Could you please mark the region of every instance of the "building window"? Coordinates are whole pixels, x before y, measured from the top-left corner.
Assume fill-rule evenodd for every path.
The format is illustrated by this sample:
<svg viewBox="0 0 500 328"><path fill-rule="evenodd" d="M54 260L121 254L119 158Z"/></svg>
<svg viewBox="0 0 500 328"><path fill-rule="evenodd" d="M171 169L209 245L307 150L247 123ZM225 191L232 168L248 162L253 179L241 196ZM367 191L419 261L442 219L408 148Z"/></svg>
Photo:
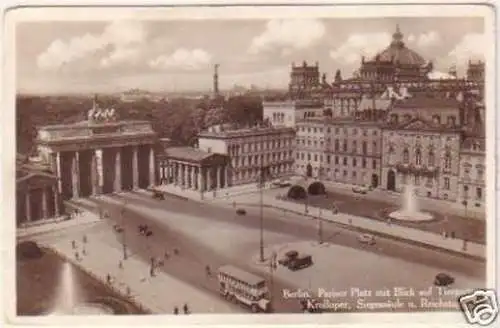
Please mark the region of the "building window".
<svg viewBox="0 0 500 328"><path fill-rule="evenodd" d="M357 172L355 171L352 172L352 177L355 178L356 178L357 174Z"/></svg>
<svg viewBox="0 0 500 328"><path fill-rule="evenodd" d="M318 160L318 156L316 153L314 156L314 161L317 162Z"/></svg>
<svg viewBox="0 0 500 328"><path fill-rule="evenodd" d="M377 152L377 142L375 141L373 141L373 147L372 151L373 153Z"/></svg>
<svg viewBox="0 0 500 328"><path fill-rule="evenodd" d="M444 165L445 169L450 169L451 167L451 155L448 151L445 156L445 161Z"/></svg>
<svg viewBox="0 0 500 328"><path fill-rule="evenodd" d="M365 158L363 158L362 161L362 168L366 168L367 162Z"/></svg>
<svg viewBox="0 0 500 328"><path fill-rule="evenodd" d="M477 176L478 180L483 180L484 178L484 171L482 169L478 169L477 172Z"/></svg>
<svg viewBox="0 0 500 328"><path fill-rule="evenodd" d="M435 156L433 152L431 150L428 155L428 163L429 167L433 167L435 163Z"/></svg>
<svg viewBox="0 0 500 328"><path fill-rule="evenodd" d="M416 165L421 165L422 158L421 154L421 150L419 149L417 149L415 154L416 158L415 161L416 159Z"/></svg>
<svg viewBox="0 0 500 328"><path fill-rule="evenodd" d="M309 152L307 155L307 160L310 161L311 161L311 155Z"/></svg>
<svg viewBox="0 0 500 328"><path fill-rule="evenodd" d="M426 184L428 187L432 187L433 183L433 179L432 177L428 177L427 180Z"/></svg>
<svg viewBox="0 0 500 328"><path fill-rule="evenodd" d="M357 142L355 139L352 144L353 150L353 152L356 152L357 148Z"/></svg>
<svg viewBox="0 0 500 328"><path fill-rule="evenodd" d="M358 132L356 128L354 129L353 130L353 135L357 135L357 131Z"/></svg>
<svg viewBox="0 0 500 328"><path fill-rule="evenodd" d="M338 152L340 148L339 144L339 140L337 139L335 139L335 147L334 145L335 152Z"/></svg>
<svg viewBox="0 0 500 328"><path fill-rule="evenodd" d="M335 127L335 134L337 134L338 135L340 131L341 130L337 127L336 129Z"/></svg>
<svg viewBox="0 0 500 328"><path fill-rule="evenodd" d="M300 159L300 155L298 152L296 155L296 159L299 160Z"/></svg>
<svg viewBox="0 0 500 328"><path fill-rule="evenodd" d="M367 153L367 143L368 142L364 141L362 143L362 152L365 156Z"/></svg>
<svg viewBox="0 0 500 328"><path fill-rule="evenodd" d="M357 163L356 158L354 158L353 157L352 162L353 167L356 167Z"/></svg>
<svg viewBox="0 0 500 328"><path fill-rule="evenodd" d="M347 165L347 161L348 161L347 157L344 157L343 160L343 165Z"/></svg>
<svg viewBox="0 0 500 328"><path fill-rule="evenodd" d="M419 175L415 175L414 182L415 186L419 186L420 184L420 177Z"/></svg>
<svg viewBox="0 0 500 328"><path fill-rule="evenodd" d="M377 167L377 162L374 158L372 161L372 169L376 169Z"/></svg>
<svg viewBox="0 0 500 328"><path fill-rule="evenodd" d="M408 162L409 164L409 153L408 149L404 149L403 152L403 163L407 164Z"/></svg>
<svg viewBox="0 0 500 328"><path fill-rule="evenodd" d="M327 163L330 164L331 162L331 156L329 155L327 155Z"/></svg>
<svg viewBox="0 0 500 328"><path fill-rule="evenodd" d="M345 139L343 142L343 152L347 152L347 142Z"/></svg>
<svg viewBox="0 0 500 328"><path fill-rule="evenodd" d="M481 187L477 187L476 190L476 199L478 200L482 200L483 196L482 188Z"/></svg>
<svg viewBox="0 0 500 328"><path fill-rule="evenodd" d="M338 165L339 163L339 157L337 156L335 156L335 164Z"/></svg>
<svg viewBox="0 0 500 328"><path fill-rule="evenodd" d="M444 180L444 189L446 190L450 190L450 179L447 177L445 177Z"/></svg>

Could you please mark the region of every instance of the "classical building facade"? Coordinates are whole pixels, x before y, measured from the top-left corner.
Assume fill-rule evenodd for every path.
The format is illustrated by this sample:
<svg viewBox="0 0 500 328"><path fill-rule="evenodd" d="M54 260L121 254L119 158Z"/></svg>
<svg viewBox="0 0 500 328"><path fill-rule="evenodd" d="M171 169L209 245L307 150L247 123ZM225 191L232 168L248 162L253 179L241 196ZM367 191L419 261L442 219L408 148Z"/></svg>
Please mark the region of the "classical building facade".
<svg viewBox="0 0 500 328"><path fill-rule="evenodd" d="M267 126L248 128L233 128L230 126L216 126L202 132L198 136L198 141L199 149L205 152L225 155L229 157L230 169L228 178L232 185L242 184L256 182L262 166L268 166L273 177L281 177L293 174L293 155L295 132L293 128L282 126Z"/></svg>
<svg viewBox="0 0 500 328"><path fill-rule="evenodd" d="M16 159L16 226L19 227L40 223L48 219L60 216L62 212L62 203L57 188L57 176L51 173L48 167L39 161L27 158L19 154Z"/></svg>
<svg viewBox="0 0 500 328"><path fill-rule="evenodd" d="M290 76L289 90L290 94L294 99L306 97L315 89L320 88L320 76L319 65L316 61L315 65L310 65L305 61L300 65L295 65L293 62L292 65Z"/></svg>
<svg viewBox="0 0 500 328"><path fill-rule="evenodd" d="M459 165L459 158L461 139L460 103L456 99L452 98L415 97L396 102L389 114L388 121L383 127L383 148L382 189L401 192L406 185L413 185L416 195L448 200L457 200Z"/></svg>
<svg viewBox="0 0 500 328"><path fill-rule="evenodd" d="M170 147L165 149L164 153L159 156L161 161L160 168L160 175L162 183L172 184L181 188L196 191L203 195L203 193L220 189L231 186L232 184L230 173L231 173L229 159L227 155L212 153L204 151L200 149L189 147Z"/></svg>
<svg viewBox="0 0 500 328"><path fill-rule="evenodd" d="M484 208L486 200L486 168L485 166L486 162L485 157L486 143L485 132L483 128L465 132L460 152L460 171L458 185L458 194L457 201L466 207Z"/></svg>
<svg viewBox="0 0 500 328"><path fill-rule="evenodd" d="M279 126L294 127L298 120L323 116L323 111L324 109L323 102L319 100L307 99L303 99L301 100L271 101L267 101L263 102L263 118L274 126Z"/></svg>
<svg viewBox="0 0 500 328"><path fill-rule="evenodd" d="M140 188L145 188L156 183L156 166L155 152L156 134L152 129L150 122L142 121L118 121L114 111L95 107L88 112L88 120L73 124L44 126L38 130L37 145L39 154L44 161L49 164L50 170L55 173L58 179L58 191L63 200L88 196L103 193L109 193Z"/></svg>

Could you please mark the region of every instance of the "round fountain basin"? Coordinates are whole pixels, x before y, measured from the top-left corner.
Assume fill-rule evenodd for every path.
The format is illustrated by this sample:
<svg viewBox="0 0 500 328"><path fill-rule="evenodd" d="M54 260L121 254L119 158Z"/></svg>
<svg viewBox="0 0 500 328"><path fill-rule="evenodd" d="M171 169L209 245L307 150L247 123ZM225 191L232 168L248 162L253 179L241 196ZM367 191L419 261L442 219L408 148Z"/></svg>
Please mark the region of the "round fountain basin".
<svg viewBox="0 0 500 328"><path fill-rule="evenodd" d="M410 211L398 210L400 211L395 211L390 213L388 216L392 219L398 220L401 221L412 221L417 222L426 221L430 221L434 219L434 217L432 214L424 212L418 212Z"/></svg>

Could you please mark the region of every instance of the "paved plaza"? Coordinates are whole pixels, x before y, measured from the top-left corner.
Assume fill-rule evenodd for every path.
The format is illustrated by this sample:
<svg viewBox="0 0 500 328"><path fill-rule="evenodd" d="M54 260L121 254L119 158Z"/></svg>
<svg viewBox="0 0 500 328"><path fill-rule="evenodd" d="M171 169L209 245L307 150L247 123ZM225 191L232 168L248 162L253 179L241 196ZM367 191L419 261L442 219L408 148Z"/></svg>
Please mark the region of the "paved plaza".
<svg viewBox="0 0 500 328"><path fill-rule="evenodd" d="M122 246L114 233L103 223L100 229L94 229L90 230L82 229L68 233L62 238L44 238L40 236L39 241L44 245L53 249L62 256L106 284L108 273L112 279L111 286L124 296L129 297L144 308L153 313L171 313L176 305L181 310L184 303L188 303L191 313L228 313L241 312L242 310L214 295L205 292L158 270L154 277L150 277L149 264L134 256L129 256L127 260L122 261L123 269L118 265L123 258ZM93 214L84 212L88 219L95 218ZM71 243L74 239L77 243L77 249L73 249ZM84 244L82 240L85 234L88 241ZM81 260L75 258L76 251ZM82 254L84 247L86 255Z"/></svg>

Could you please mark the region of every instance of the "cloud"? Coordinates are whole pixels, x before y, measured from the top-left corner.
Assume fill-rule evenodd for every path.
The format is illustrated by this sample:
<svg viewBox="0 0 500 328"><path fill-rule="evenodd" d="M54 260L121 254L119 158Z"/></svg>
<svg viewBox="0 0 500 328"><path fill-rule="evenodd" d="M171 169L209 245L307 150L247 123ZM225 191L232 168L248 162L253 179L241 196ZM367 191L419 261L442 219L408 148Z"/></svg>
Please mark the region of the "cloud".
<svg viewBox="0 0 500 328"><path fill-rule="evenodd" d="M484 60L485 55L483 51L485 44L487 44L486 36L482 34L473 33L464 35L462 39L448 54L449 60L459 65L465 65L469 59L478 60Z"/></svg>
<svg viewBox="0 0 500 328"><path fill-rule="evenodd" d="M109 66L116 62L118 58L120 63L126 61L128 57L125 55L130 55L134 59L136 51L130 50L133 48L139 49L141 44L146 40L147 32L144 27L140 22L130 21L115 21L106 26L101 34L86 34L82 36L74 37L67 41L58 39L53 41L44 52L38 55L37 60L37 64L40 69L47 70L56 70L63 66L91 56L110 47L113 49L109 55L101 60L101 66Z"/></svg>
<svg viewBox="0 0 500 328"><path fill-rule="evenodd" d="M324 25L320 20L306 19L300 19L284 20L277 19L271 20L267 23L265 31L261 34L253 38L249 50L250 53L255 54L275 49L280 49L282 55L288 55L292 50L299 49L303 49L313 45L325 35L326 30Z"/></svg>
<svg viewBox="0 0 500 328"><path fill-rule="evenodd" d="M390 44L391 36L389 33L366 33L364 34L351 34L345 42L340 45L337 49L330 51L330 57L335 60L348 64L353 64L359 62L362 56L370 58L376 55L376 53L384 49Z"/></svg>
<svg viewBox="0 0 500 328"><path fill-rule="evenodd" d="M176 49L176 51L169 55L161 55L154 59L149 62L149 67L157 69L169 69L174 68L182 70L198 70L208 65L212 61L212 56L203 49L193 49L191 50L183 48Z"/></svg>
<svg viewBox="0 0 500 328"><path fill-rule="evenodd" d="M416 38L416 43L417 47L422 48L429 48L439 44L441 42L441 38L439 34L435 31L430 31L419 35L417 39Z"/></svg>

